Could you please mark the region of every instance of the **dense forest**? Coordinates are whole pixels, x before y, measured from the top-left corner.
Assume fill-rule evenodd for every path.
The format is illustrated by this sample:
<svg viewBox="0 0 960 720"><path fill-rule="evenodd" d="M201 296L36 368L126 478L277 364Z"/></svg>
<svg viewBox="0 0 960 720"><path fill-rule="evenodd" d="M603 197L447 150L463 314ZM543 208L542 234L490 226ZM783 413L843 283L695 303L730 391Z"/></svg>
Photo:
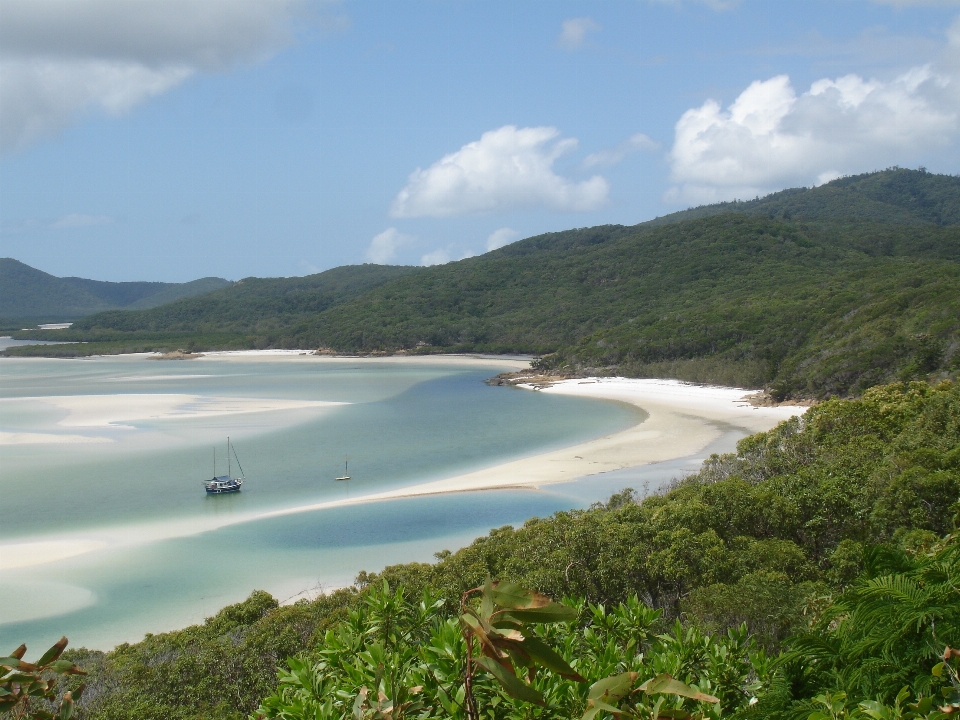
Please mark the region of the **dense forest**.
<svg viewBox="0 0 960 720"><path fill-rule="evenodd" d="M834 181L813 189L788 190L755 201L698 208L639 225L586 228L528 238L482 256L430 268L404 268L367 265L339 268L305 278L263 280L252 278L213 293L138 312L106 312L82 319L70 330L42 336L46 339L82 341L87 344L13 349L8 354L69 355L156 349L201 349L252 347L325 348L344 353L411 352L510 352L543 355L538 367L546 373L676 377L687 380L768 388L777 396L821 397L854 395L877 383L956 373L960 358L960 178L897 169Z"/></svg>
<svg viewBox="0 0 960 720"><path fill-rule="evenodd" d="M354 587L283 607L261 590L199 625L102 652L68 649L63 662L79 664L89 675L67 679L72 688L85 681L76 717L93 718L469 718L465 680L467 617L508 617L488 630L484 643L471 636L473 657L492 657L496 647L513 663L510 677L475 660L469 693L483 718L673 717L732 718L948 718L960 710L957 654L948 649L960 646L960 384L912 382L869 388L860 399L826 401L770 431L743 439L734 454L710 457L700 471L647 498L626 489L603 504L495 530L457 552L439 552L435 563L392 566L377 574L361 573ZM530 612L516 609L534 590L545 599ZM488 578L513 583L497 595Z"/></svg>

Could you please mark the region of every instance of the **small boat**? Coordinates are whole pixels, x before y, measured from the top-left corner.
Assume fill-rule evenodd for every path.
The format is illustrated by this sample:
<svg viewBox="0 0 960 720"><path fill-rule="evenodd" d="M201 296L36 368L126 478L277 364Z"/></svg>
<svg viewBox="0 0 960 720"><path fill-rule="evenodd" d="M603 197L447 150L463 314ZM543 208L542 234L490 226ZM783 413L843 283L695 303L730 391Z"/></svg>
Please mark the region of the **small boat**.
<svg viewBox="0 0 960 720"><path fill-rule="evenodd" d="M348 458L349 457L345 456L345 468L344 475L340 477L335 478L336 481L346 481L351 479L351 478L348 472Z"/></svg>
<svg viewBox="0 0 960 720"><path fill-rule="evenodd" d="M237 492L241 489L245 476L235 451L232 446L228 436L227 444L228 473L223 476L216 476L216 450L214 450L214 475L212 479L203 483L207 494L219 494ZM241 477L237 478L232 477L231 458L231 450L240 470Z"/></svg>

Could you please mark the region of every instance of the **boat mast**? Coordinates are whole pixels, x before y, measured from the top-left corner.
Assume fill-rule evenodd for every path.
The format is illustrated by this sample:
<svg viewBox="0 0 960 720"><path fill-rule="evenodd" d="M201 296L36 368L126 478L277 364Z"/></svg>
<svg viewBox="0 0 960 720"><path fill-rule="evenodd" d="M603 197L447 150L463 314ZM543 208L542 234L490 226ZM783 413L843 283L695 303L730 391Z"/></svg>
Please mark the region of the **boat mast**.
<svg viewBox="0 0 960 720"><path fill-rule="evenodd" d="M228 435L227 440L227 447L228 469L228 478L232 476L231 464L230 457L230 440Z"/></svg>

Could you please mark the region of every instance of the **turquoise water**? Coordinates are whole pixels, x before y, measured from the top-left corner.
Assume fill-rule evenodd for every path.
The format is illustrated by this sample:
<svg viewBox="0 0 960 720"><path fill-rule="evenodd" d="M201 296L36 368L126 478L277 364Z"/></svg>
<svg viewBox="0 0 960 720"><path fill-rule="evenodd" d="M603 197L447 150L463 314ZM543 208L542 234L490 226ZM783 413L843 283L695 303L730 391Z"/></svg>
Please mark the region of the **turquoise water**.
<svg viewBox="0 0 960 720"><path fill-rule="evenodd" d="M600 500L638 477L554 486L548 491L503 490L411 498L313 511L214 527L263 512L382 491L455 475L609 434L642 421L642 412L622 404L487 386L482 380L506 368L495 359L464 367L443 363L324 360L305 358L157 362L139 356L77 360L0 360L0 432L66 434L102 440L94 443L5 444L0 457L0 543L68 537L134 540L160 530L160 539L136 544L115 543L102 550L46 564L5 570L0 575L0 644L44 645L66 633L73 645L103 648L195 622L261 587L283 600L349 584L360 569L377 570L387 564L430 559L435 551L460 547L492 528ZM339 402L343 405L227 415L192 415L189 402L176 417L125 420L111 424L71 426L71 412L42 398L108 396L117 393L146 401L157 395L185 395L204 401L249 399ZM211 475L214 446L223 464L223 440L230 435L248 478L241 494L208 498L199 483ZM346 453L350 455L350 483L336 483ZM165 528L188 528L172 537L162 537ZM682 467L660 467L660 475Z"/></svg>

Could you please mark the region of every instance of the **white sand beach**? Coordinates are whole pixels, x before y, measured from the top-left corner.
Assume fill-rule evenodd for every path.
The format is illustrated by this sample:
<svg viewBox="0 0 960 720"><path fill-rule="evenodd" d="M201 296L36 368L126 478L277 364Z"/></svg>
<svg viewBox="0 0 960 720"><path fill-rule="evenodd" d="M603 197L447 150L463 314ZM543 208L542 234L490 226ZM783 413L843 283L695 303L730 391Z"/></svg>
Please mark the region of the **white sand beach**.
<svg viewBox="0 0 960 720"><path fill-rule="evenodd" d="M537 487L605 472L694 455L730 429L739 428L751 433L770 429L780 422L807 410L799 406L755 407L744 399L750 390L698 385L676 381L615 378L564 380L539 390L528 386L517 392L559 393L630 403L644 410L649 416L639 424L621 432L562 449L536 455L457 476L376 493L255 513L117 528L74 536L36 538L35 542L0 545L0 569L43 564L110 547L147 543L169 538L193 535L233 524L336 507L440 493L450 493L516 486ZM64 424L74 427L98 427L148 417L172 417L184 412L205 413L255 412L330 404L305 401L206 399L179 395L125 396L42 398L70 412ZM490 364L490 359L430 356L421 361L430 362ZM376 362L421 362L420 358L377 359ZM505 361L511 366L527 367L527 360ZM310 356L310 361L325 361L324 357Z"/></svg>

